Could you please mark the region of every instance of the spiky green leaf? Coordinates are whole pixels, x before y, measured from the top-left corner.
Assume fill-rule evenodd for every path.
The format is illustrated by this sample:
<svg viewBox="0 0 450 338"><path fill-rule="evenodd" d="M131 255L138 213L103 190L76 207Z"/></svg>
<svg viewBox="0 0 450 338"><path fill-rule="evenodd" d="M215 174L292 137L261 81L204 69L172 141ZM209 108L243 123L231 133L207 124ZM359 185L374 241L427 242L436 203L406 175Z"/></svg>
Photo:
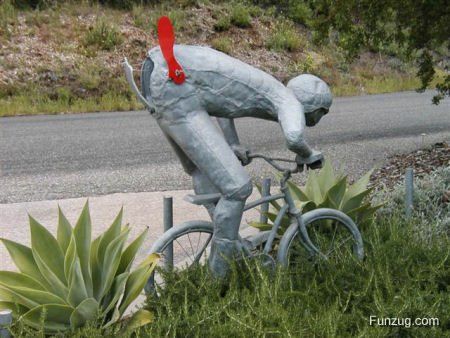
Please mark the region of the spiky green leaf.
<svg viewBox="0 0 450 338"><path fill-rule="evenodd" d="M99 294L99 290L101 286L101 267L98 260L98 249L101 239L102 236L100 235L93 241L91 245L90 260L90 264L92 276L93 288L93 295L97 295ZM97 301L99 301L100 300L96 297Z"/></svg>
<svg viewBox="0 0 450 338"><path fill-rule="evenodd" d="M347 200L341 205L341 210L345 213L357 208L362 204L367 196L372 192L373 188L371 189L367 189Z"/></svg>
<svg viewBox="0 0 450 338"><path fill-rule="evenodd" d="M83 273L83 278L85 282L87 291L90 298L93 294L93 289L91 272L90 265L90 256L91 234L91 222L88 203L87 201L84 207L73 231L74 236L76 240L77 253L80 260L81 269Z"/></svg>
<svg viewBox="0 0 450 338"><path fill-rule="evenodd" d="M70 324L72 328L78 328L84 326L87 322L96 320L99 313L99 305L97 301L93 298L87 298L77 306L73 312L70 317Z"/></svg>
<svg viewBox="0 0 450 338"><path fill-rule="evenodd" d="M134 313L130 320L128 321L124 330L125 331L131 332L141 327L150 323L154 321L154 316L152 312L151 312L147 310L141 309Z"/></svg>
<svg viewBox="0 0 450 338"><path fill-rule="evenodd" d="M339 211L341 203L346 191L347 185L347 178L348 177L344 176L335 183L325 194L324 204L323 202L321 206L322 207L326 207L336 209L338 209Z"/></svg>
<svg viewBox="0 0 450 338"><path fill-rule="evenodd" d="M103 310L102 315L107 315L117 304L125 289L126 282L129 276L129 272L124 272L116 277L112 286L108 294L103 301Z"/></svg>
<svg viewBox="0 0 450 338"><path fill-rule="evenodd" d="M46 281L39 270L37 266L31 249L19 243L2 238L1 240L4 246L5 246L17 268L23 273L31 277L44 284L46 283Z"/></svg>
<svg viewBox="0 0 450 338"><path fill-rule="evenodd" d="M62 298L66 298L68 291L67 287L52 270L41 258L39 254L32 249L34 258L35 258L36 264L44 277L49 287L48 290Z"/></svg>
<svg viewBox="0 0 450 338"><path fill-rule="evenodd" d="M83 301L88 298L88 295L84 281L79 260L77 256L71 267L70 279L69 288L68 299L67 297L68 302L71 306L76 307Z"/></svg>
<svg viewBox="0 0 450 338"><path fill-rule="evenodd" d="M101 272L102 280L98 295L95 295L100 299L103 297L112 284L118 268L120 263L122 251L126 240L129 233L129 229L122 233L116 238L110 242L107 248L106 248L104 261L102 265L102 270Z"/></svg>
<svg viewBox="0 0 450 338"><path fill-rule="evenodd" d="M148 226L133 242L129 244L127 248L123 251L120 262L119 267L117 270L116 275L122 274L123 272L128 271L129 271L136 255L143 243L149 230Z"/></svg>
<svg viewBox="0 0 450 338"><path fill-rule="evenodd" d="M366 190L372 174L373 170L370 170L364 175L356 182L348 188L344 198L344 204L350 199L362 193Z"/></svg>
<svg viewBox="0 0 450 338"><path fill-rule="evenodd" d="M264 231L271 230L273 226L273 224L264 223L256 222L249 222L248 224L253 227L261 231Z"/></svg>
<svg viewBox="0 0 450 338"><path fill-rule="evenodd" d="M42 319L44 319L44 330L47 332L55 333L59 331L64 331L70 328L70 317L74 309L71 307L66 305L52 304L47 304L45 305L37 306L26 313L21 319L26 324L34 328L38 329L42 329Z"/></svg>
<svg viewBox="0 0 450 338"><path fill-rule="evenodd" d="M6 287L4 286L0 286L0 299L4 301L12 302L16 302L20 304L29 308L32 308L38 305L44 304L48 303L61 304L65 305L66 303L63 299L47 291L36 290L27 288L16 287L10 286Z"/></svg>
<svg viewBox="0 0 450 338"><path fill-rule="evenodd" d="M9 286L21 287L39 290L45 290L44 286L36 280L22 273L10 271L0 271L0 285Z"/></svg>
<svg viewBox="0 0 450 338"><path fill-rule="evenodd" d="M55 237L43 226L34 219L33 217L29 216L32 249L33 255L37 262L36 253L42 261L63 284L66 284L66 279L64 273L64 256L61 248ZM46 276L40 268L40 270L45 279Z"/></svg>
<svg viewBox="0 0 450 338"><path fill-rule="evenodd" d="M305 193L308 197L308 199L312 201L317 205L321 204L323 201L323 197L320 188L319 183L317 178L317 174L313 171L309 171L309 175L306 184L305 189Z"/></svg>
<svg viewBox="0 0 450 338"><path fill-rule="evenodd" d="M119 311L122 316L126 309L139 295L142 291L148 279L156 266L156 265L160 258L159 254L150 254L139 267L130 274L127 280L123 297L121 302L119 306Z"/></svg>
<svg viewBox="0 0 450 338"><path fill-rule="evenodd" d="M326 160L323 167L319 172L317 176L318 183L321 193L322 196L325 196L328 191L335 185L338 180L337 180L330 160Z"/></svg>
<svg viewBox="0 0 450 338"><path fill-rule="evenodd" d="M64 261L64 271L67 281L71 281L71 274L73 270L72 267L77 257L76 241L74 236L72 234L71 239L69 245L65 254Z"/></svg>
<svg viewBox="0 0 450 338"><path fill-rule="evenodd" d="M64 254L65 253L66 253L68 247L72 236L72 228L69 222L63 213L60 207L58 205L58 221L57 236L57 240Z"/></svg>
<svg viewBox="0 0 450 338"><path fill-rule="evenodd" d="M98 247L98 251L97 256L100 264L104 264L103 263L105 259L106 250L110 243L118 237L121 233L121 229L123 213L123 207L121 209L111 225L109 227L103 234Z"/></svg>

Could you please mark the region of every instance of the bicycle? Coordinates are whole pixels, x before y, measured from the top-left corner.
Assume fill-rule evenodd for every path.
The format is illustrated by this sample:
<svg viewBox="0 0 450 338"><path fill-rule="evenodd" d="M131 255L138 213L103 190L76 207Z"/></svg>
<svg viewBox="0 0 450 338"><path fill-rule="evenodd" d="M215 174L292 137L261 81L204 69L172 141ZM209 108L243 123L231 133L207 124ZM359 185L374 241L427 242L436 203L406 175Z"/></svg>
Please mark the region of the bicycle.
<svg viewBox="0 0 450 338"><path fill-rule="evenodd" d="M272 158L259 154L250 154L248 158L256 158L263 159L282 174L280 181L280 193L262 197L245 205L244 212L263 204L280 200L284 200L284 204L281 208L274 222L271 230L263 231L245 238L240 237L245 257L262 257L266 265L275 266L276 262L286 268L304 261L305 259L318 258L328 260L332 257L340 257L344 254L352 254L357 260L362 260L364 256L364 249L361 235L356 225L351 218L341 211L326 208L316 209L303 214L296 205L287 183L292 174L300 172L298 164L294 169L281 167L277 162L286 162L295 163L295 161L279 158ZM213 233L213 223L206 221L189 221L167 231L152 246L151 253L159 252L162 256L161 261L164 265L165 251L169 249L174 268L186 269L195 264L206 263L209 246ZM187 195L184 200L197 205L202 205L219 202L221 194L206 194L204 195ZM279 231L281 222L285 216L289 217L291 223L279 240L276 260L270 255ZM163 282L154 273L148 281L145 289L147 293L156 291L156 284ZM331 234L332 249L325 250L324 247ZM196 245L194 250L192 238L196 233ZM338 238L340 246L336 248L334 244ZM343 253L336 250L342 247ZM175 245L179 245L181 247L175 250ZM349 242L350 246L341 247ZM190 250L186 246L190 244ZM184 240L180 238L187 236Z"/></svg>

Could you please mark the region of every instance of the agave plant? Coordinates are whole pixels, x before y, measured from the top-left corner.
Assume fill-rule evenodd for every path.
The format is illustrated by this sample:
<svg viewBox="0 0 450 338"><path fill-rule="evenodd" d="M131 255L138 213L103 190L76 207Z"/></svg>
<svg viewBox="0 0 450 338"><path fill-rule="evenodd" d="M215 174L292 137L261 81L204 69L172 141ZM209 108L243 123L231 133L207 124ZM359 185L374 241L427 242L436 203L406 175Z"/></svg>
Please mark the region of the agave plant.
<svg viewBox="0 0 450 338"><path fill-rule="evenodd" d="M45 333L53 333L80 327L91 321L99 321L103 327L111 325L122 318L128 306L138 297L155 266L159 257L155 254L149 256L131 272L131 267L138 250L142 244L148 231L145 230L126 247L126 241L130 231L128 226L122 227L122 209L109 228L97 238L91 241L91 223L88 203L86 203L76 224L73 228L60 209L56 238L43 226L30 216L31 248L7 239L0 238L20 272L0 271L0 309L4 308L12 310L15 319L37 329L43 328ZM144 325L152 320L152 313L142 309L137 311L129 322L134 326Z"/></svg>
<svg viewBox="0 0 450 338"><path fill-rule="evenodd" d="M372 206L369 197L374 188L368 188L368 185L372 170L368 172L352 185L349 184L345 175L335 173L330 161L325 161L324 167L317 173L314 171L309 171L307 181L305 186L300 186L288 181L288 186L297 206L304 212L307 212L319 208L330 208L339 210L345 213L349 216L359 225L364 225L370 223L376 210L380 208L383 204ZM267 212L268 220L274 221L281 206L276 202L271 203L276 212ZM249 224L261 230L269 230L273 225L253 222ZM285 216L281 224L280 231L282 232L289 226L290 220ZM257 186L260 191L261 192L260 186Z"/></svg>

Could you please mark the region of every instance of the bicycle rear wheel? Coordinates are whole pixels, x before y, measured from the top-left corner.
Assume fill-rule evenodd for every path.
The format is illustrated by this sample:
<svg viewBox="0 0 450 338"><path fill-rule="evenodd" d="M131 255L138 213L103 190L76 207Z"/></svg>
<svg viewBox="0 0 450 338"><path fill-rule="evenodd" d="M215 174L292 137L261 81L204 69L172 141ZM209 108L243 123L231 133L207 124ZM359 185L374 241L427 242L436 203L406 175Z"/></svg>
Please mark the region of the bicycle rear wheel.
<svg viewBox="0 0 450 338"><path fill-rule="evenodd" d="M302 242L299 230L299 225L296 223L291 224L283 236L280 242L277 259L280 264L285 267L294 267L301 264L304 264L305 260L317 259L319 257L329 261L337 263L349 257L353 257L361 261L364 256L364 248L361 234L353 220L344 213L333 209L321 208L305 213L302 217L305 226L309 237L316 250L309 248Z"/></svg>
<svg viewBox="0 0 450 338"><path fill-rule="evenodd" d="M201 221L190 221L175 227L165 232L161 238L152 246L151 253L161 253L161 258L156 269L147 282L145 289L146 293L157 294L159 288L164 287L165 281L165 274L169 271L179 271L191 268L191 267L206 264L208 255L210 251L210 245L213 233L213 226L211 222ZM173 258L170 257L170 251L173 251Z"/></svg>

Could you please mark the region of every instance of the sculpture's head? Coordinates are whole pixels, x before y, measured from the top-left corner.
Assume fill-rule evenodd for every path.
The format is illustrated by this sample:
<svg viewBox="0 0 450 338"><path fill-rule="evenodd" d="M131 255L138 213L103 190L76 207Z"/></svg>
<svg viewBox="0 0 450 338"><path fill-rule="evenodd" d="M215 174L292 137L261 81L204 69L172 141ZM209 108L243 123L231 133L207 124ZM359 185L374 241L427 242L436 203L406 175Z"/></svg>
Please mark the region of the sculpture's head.
<svg viewBox="0 0 450 338"><path fill-rule="evenodd" d="M306 122L306 126L313 126L317 124L324 115L328 113L330 107L332 102L332 95L328 85L322 80L314 75L306 74L302 74L290 80L287 85L294 93L296 97L302 104L304 109Z"/></svg>

